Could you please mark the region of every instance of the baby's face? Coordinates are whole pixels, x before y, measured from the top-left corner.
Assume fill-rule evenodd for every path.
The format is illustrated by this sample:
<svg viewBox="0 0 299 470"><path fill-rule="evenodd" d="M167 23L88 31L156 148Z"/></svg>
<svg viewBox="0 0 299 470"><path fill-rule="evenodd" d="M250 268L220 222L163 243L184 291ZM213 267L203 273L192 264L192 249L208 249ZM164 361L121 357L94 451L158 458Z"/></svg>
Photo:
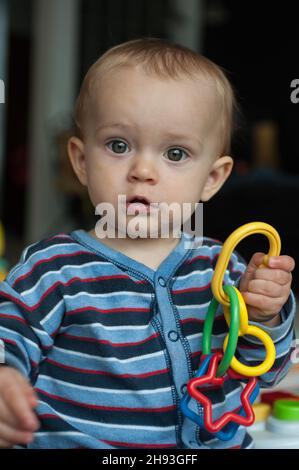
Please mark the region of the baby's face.
<svg viewBox="0 0 299 470"><path fill-rule="evenodd" d="M102 202L111 203L115 209L117 219L118 195L124 195L128 200L135 195L143 196L153 203L166 203L167 206L177 202L181 209L184 203L192 204L193 211L197 202L209 198L206 188L219 148L219 132L217 128L220 111L215 87L202 78L197 81L189 79L165 80L147 75L141 67L136 68L128 67L102 78L90 111L84 141L84 167L85 176L80 177L81 182L87 185L91 201L95 207ZM154 217L155 208L152 212L139 215L140 223ZM127 222L137 215L126 215Z"/></svg>

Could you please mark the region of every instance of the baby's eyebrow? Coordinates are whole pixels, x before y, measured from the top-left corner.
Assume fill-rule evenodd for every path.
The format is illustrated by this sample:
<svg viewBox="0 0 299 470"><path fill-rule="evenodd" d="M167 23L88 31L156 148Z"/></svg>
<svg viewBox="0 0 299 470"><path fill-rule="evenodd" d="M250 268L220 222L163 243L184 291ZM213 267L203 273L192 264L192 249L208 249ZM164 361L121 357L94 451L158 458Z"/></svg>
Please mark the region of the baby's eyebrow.
<svg viewBox="0 0 299 470"><path fill-rule="evenodd" d="M193 135L189 135L184 133L168 132L170 131L164 133L165 138L166 137L174 140L178 139L183 140L187 142L192 142L196 143L199 147L202 147L202 142L197 138Z"/></svg>
<svg viewBox="0 0 299 470"><path fill-rule="evenodd" d="M123 123L107 123L109 124L104 124L97 127L96 132L100 131L107 128L116 128L127 129L134 128L134 125L127 124Z"/></svg>

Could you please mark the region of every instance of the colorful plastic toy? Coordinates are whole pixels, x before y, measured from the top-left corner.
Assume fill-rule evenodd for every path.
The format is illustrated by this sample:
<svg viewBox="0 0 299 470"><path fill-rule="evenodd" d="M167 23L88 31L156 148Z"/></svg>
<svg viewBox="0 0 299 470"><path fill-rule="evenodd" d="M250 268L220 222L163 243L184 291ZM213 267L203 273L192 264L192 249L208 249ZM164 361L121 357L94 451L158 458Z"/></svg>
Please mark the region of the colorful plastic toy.
<svg viewBox="0 0 299 470"><path fill-rule="evenodd" d="M235 286L223 285L223 278L232 253L238 243L246 237L257 233L265 235L268 239L270 245L268 254L264 258L262 266L266 266L270 256L279 256L281 245L279 235L275 229L266 223L254 222L245 225L234 231L224 243L217 262L211 286L214 297L210 303L204 324L202 345L203 355L201 364L195 377L187 384L187 391L181 400L180 405L183 414L194 422L200 427L222 440L230 440L237 431L239 425L250 426L254 420L254 413L251 407L259 392L259 385L256 377L266 373L272 366L275 360L275 347L269 335L259 327L248 324L248 316L245 302L240 292ZM248 376L248 381L240 396L242 405L239 412L228 412L213 422L212 417L212 405L209 399L204 395L204 388L208 384L221 387L226 373L233 379L244 381ZM260 364L252 367L244 365L235 358L235 352L237 347L238 337L246 334L257 337L264 345L266 352L266 359ZM224 354L211 354L211 340L214 318L219 302L223 305L225 318L229 331L223 343ZM188 406L192 397L199 403L199 415L192 411Z"/></svg>
<svg viewBox="0 0 299 470"><path fill-rule="evenodd" d="M181 408L185 416L192 420L200 427L213 434L218 438L225 441L231 439L235 434L240 424L246 426L250 426L254 421L254 414L251 406L254 402L259 392L259 385L256 378L251 378L243 390L241 397L242 407L236 412L226 412L219 420L212 421L212 403L206 396L197 389L201 385L214 385L222 386L225 377L216 377L216 369L219 361L222 355L218 353L207 356L203 359L195 378L188 382L188 393L186 393L181 401ZM191 399L192 395L201 405L200 412L197 416L188 406ZM230 367L227 372L230 377L234 379L245 379L240 375L236 374Z"/></svg>

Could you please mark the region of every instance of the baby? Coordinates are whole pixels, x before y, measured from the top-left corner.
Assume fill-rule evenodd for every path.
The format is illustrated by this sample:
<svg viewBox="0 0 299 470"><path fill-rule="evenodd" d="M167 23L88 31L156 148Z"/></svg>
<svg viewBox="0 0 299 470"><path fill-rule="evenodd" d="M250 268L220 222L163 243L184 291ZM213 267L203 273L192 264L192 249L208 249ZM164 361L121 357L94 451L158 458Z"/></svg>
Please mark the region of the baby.
<svg viewBox="0 0 299 470"><path fill-rule="evenodd" d="M194 377L200 362L203 324L212 295L210 285L221 242L203 236L200 245L189 244L198 237L178 229L187 219L180 210L171 214L164 209L174 203L181 209L186 202L194 210L199 201L206 202L217 193L231 173L233 161L229 155L234 98L229 82L219 67L204 57L186 48L163 40L147 38L130 41L108 50L89 70L82 85L76 107L76 132L68 143L68 153L75 172L81 183L86 186L95 209L104 202L115 209L115 217L106 218L106 230L101 218L94 229L58 234L34 244L25 249L18 264L0 285L0 337L4 347L5 365L0 368L0 443L1 447L122 449L129 448L248 448L254 446L251 438L242 425L231 441L221 441L183 416L179 404L189 380ZM260 385L267 387L278 382L289 369L295 307L291 284L294 259L285 255L270 258L268 268L260 268L264 253L255 253L247 267L239 255L234 251L224 278L225 283L238 285L246 301L250 321L259 325L272 337L278 355L272 369L259 378ZM213 419L240 406L241 383L227 378L223 388L207 391L213 403ZM264 348L249 336L238 339L237 357L244 363L252 365L264 359ZM227 328L221 307L215 318L212 345L213 351L221 351ZM169 236L161 236L165 227L171 228ZM191 400L190 406L198 412L196 401Z"/></svg>

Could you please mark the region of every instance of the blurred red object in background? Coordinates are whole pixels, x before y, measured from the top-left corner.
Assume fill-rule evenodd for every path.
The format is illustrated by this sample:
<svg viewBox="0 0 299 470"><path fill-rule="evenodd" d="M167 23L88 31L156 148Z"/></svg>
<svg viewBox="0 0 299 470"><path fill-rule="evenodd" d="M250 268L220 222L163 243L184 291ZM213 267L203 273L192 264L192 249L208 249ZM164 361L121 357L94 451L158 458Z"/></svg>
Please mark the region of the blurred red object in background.
<svg viewBox="0 0 299 470"><path fill-rule="evenodd" d="M299 402L299 395L296 395L290 392L281 390L282 391L262 392L261 395L261 400L259 400L263 403L266 403L272 406L274 402L275 401L279 399L285 399L298 400Z"/></svg>

